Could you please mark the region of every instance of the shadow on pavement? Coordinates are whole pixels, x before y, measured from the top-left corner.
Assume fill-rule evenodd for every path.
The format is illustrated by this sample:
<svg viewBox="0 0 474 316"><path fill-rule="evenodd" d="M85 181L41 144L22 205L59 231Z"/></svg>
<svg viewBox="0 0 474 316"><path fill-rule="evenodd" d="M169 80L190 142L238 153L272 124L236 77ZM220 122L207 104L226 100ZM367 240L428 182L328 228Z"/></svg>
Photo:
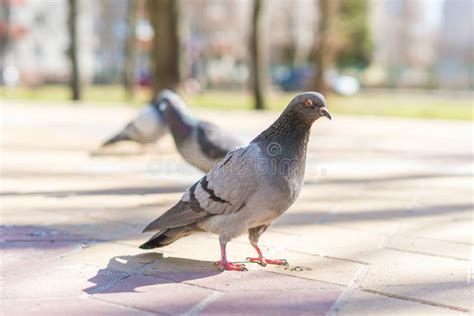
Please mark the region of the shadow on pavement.
<svg viewBox="0 0 474 316"><path fill-rule="evenodd" d="M156 186L152 187L148 187L143 186L139 187L122 187L103 189L79 190L50 191L43 191L21 192L1 192L0 196L36 196L41 195L51 197L63 198L71 196L85 196L108 195L146 195L150 194L173 193L181 193L185 191L188 185L184 185L182 186L178 186L160 187Z"/></svg>
<svg viewBox="0 0 474 316"><path fill-rule="evenodd" d="M371 184L376 183L396 181L417 180L426 179L460 177L471 177L474 175L471 173L465 173L461 174L455 173L422 173L418 174L414 174L394 175L386 177L359 178L352 177L350 178L339 178L327 179L321 178L316 180L312 179L307 180L303 183L306 185L337 184Z"/></svg>
<svg viewBox="0 0 474 316"><path fill-rule="evenodd" d="M99 270L95 276L88 280L88 281L96 285L82 290L88 294L111 293L136 292L138 287L161 284L172 283L180 283L185 281L206 278L222 273L215 266L213 262L171 257L166 257L161 253L151 252L130 256L116 256L110 259L106 268Z"/></svg>
<svg viewBox="0 0 474 316"><path fill-rule="evenodd" d="M390 220L414 217L427 217L440 216L446 214L459 214L472 212L472 204L466 203L468 204L459 204L437 205L428 206L415 208L416 207L406 208L387 208L378 210L364 211L366 210L346 212L339 212L331 214L324 222L329 224L334 223L342 223L362 221L367 221ZM273 226L292 225L309 225L317 223L324 217L327 212L290 212L285 213Z"/></svg>

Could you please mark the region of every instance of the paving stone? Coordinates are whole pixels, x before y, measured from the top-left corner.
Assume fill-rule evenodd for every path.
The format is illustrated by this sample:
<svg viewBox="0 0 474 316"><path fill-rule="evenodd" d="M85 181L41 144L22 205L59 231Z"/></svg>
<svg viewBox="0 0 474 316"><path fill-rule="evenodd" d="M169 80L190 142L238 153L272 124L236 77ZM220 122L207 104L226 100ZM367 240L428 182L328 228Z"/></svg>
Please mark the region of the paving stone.
<svg viewBox="0 0 474 316"><path fill-rule="evenodd" d="M270 245L276 247L283 245L289 250L345 259L364 262L366 259L367 254L377 250L382 241L386 238L383 234L373 233L342 227L319 224L315 224L308 227L281 227L275 228L278 232L289 233L287 235L265 234L261 239L262 245ZM298 234L298 236L290 235L289 234Z"/></svg>
<svg viewBox="0 0 474 316"><path fill-rule="evenodd" d="M2 224L6 226L46 226L57 223L63 223L68 221L69 217L62 214L57 214L40 209L38 207L31 207L32 204L38 206L43 198L29 200L28 206L22 206L17 203L11 203L12 198L2 198L2 212L1 214ZM35 213L35 217L31 215Z"/></svg>
<svg viewBox="0 0 474 316"><path fill-rule="evenodd" d="M79 251L71 253L62 257L61 262L65 264L70 264L75 263L92 266L100 268L110 267L118 271L131 271L142 265L147 263L148 257L152 258L159 255L153 252L146 252L140 248L113 242L99 242L97 243L88 244Z"/></svg>
<svg viewBox="0 0 474 316"><path fill-rule="evenodd" d="M106 221L88 218L83 218L82 221L75 223L72 221L69 223L51 225L60 230L69 231L75 234L82 235L94 240L109 241L113 241L137 236L141 236L141 226L136 225L136 226L126 224L118 222Z"/></svg>
<svg viewBox="0 0 474 316"><path fill-rule="evenodd" d="M42 241L75 241L86 240L83 236L73 234L68 232L52 229L48 227L44 226L35 226L31 225L21 226L8 226L2 225L0 228L0 241L4 242L27 241L31 242Z"/></svg>
<svg viewBox="0 0 474 316"><path fill-rule="evenodd" d="M404 285L386 286L372 287L370 289L378 292L392 294L409 299L417 299L448 307L462 309L466 312L470 311L472 313L474 310L474 283L463 282L461 283L438 283L422 284Z"/></svg>
<svg viewBox="0 0 474 316"><path fill-rule="evenodd" d="M7 299L30 298L61 297L68 297L83 295L82 290L88 286L87 280L96 274L97 269L83 265L75 264L64 265L58 264L59 257L72 251L77 251L78 247L74 244L66 244L60 245L57 243L35 242L33 246L37 248L33 249L24 247L14 249L10 248L6 253L2 253L2 273L1 286L8 290L4 292L2 298ZM27 243L22 242L22 246Z"/></svg>
<svg viewBox="0 0 474 316"><path fill-rule="evenodd" d="M177 201L184 190L202 174L183 165L169 135L157 145L145 150L132 144L125 144L103 153L96 152L99 142L121 127L134 113L134 109L123 107L46 105L26 106L18 103L2 106L2 208L3 242L0 247L2 315L111 314L138 315L150 313L235 314L326 314L344 291L354 282L370 293L355 290L342 305L341 314L452 315L471 308L472 292L468 250L472 243L472 156L470 152L472 123L337 116L338 125L323 121L313 130L308 153L307 177L299 199L261 238L262 249L268 257L289 259L290 267L260 266L248 263L249 272L221 272L213 265L220 255L217 235L200 234L180 240L168 247L146 251L136 248L152 235L141 233L143 227ZM233 112L196 111L211 120L221 122L250 139L278 115L274 113ZM245 235L228 244L229 260L240 261L256 254ZM109 120L112 109L117 121Z"/></svg>
<svg viewBox="0 0 474 316"><path fill-rule="evenodd" d="M173 257L184 258L202 261L214 262L220 260L220 248L217 235L205 233L200 233L192 236L184 238L164 248L154 249L154 251L168 254ZM255 255L255 251L251 245L247 242L243 243L230 241L227 246L227 252L228 260L237 262L244 261L247 257ZM142 235L141 238L133 242L133 244L138 246L147 240L150 235ZM130 241L124 241L128 244Z"/></svg>
<svg viewBox="0 0 474 316"><path fill-rule="evenodd" d="M121 304L143 310L174 315L184 313L214 293L210 290L190 285L175 283L162 279L150 276L133 275L116 283L93 296L98 299L112 303Z"/></svg>
<svg viewBox="0 0 474 316"><path fill-rule="evenodd" d="M359 291L355 291L348 299L337 311L337 315L344 316L373 315L387 316L390 315L404 316L421 315L466 315L462 312L412 301L406 300L370 293Z"/></svg>
<svg viewBox="0 0 474 316"><path fill-rule="evenodd" d="M471 246L466 244L423 238L418 238L411 236L394 236L387 242L386 247L424 254L430 254L439 256L443 256L461 259L470 260L471 258Z"/></svg>
<svg viewBox="0 0 474 316"><path fill-rule="evenodd" d="M307 279L284 275L283 274L268 272L263 269L261 270L253 270L243 273L237 273L230 271L220 273L204 278L197 278L185 281L185 283L226 292L268 291L274 291L278 289L286 291L315 290L341 290L343 287ZM249 263L247 266L253 265ZM284 285L283 289L281 286Z"/></svg>
<svg viewBox="0 0 474 316"><path fill-rule="evenodd" d="M362 282L362 287L367 288L372 288L376 286L391 285L405 285L426 284L449 283L461 283L469 281L470 262L449 258L424 255L393 250L385 249L377 254L371 259L372 263L366 277Z"/></svg>
<svg viewBox="0 0 474 316"><path fill-rule="evenodd" d="M341 260L337 260L329 258L286 251L281 251L274 254L269 254L268 258L283 258L287 259L289 263L289 267L281 266L267 265L266 267L262 267L265 271L274 272L292 276L325 282L338 285L347 286L351 283L358 274L361 268L364 268L364 265L353 262Z"/></svg>
<svg viewBox="0 0 474 316"><path fill-rule="evenodd" d="M443 241L448 241L456 243L461 243L474 245L474 237L472 233L472 222L473 218L472 211L472 204L464 204L463 212L459 214L454 213L450 214L447 208L448 212L442 216L427 217L422 220L403 223L400 228L399 232L410 236L428 238Z"/></svg>
<svg viewBox="0 0 474 316"><path fill-rule="evenodd" d="M147 316L155 314L149 312L137 310L114 304L112 304L89 298L76 298L33 299L9 300L2 301L2 315L7 316L46 316L59 316L68 315L73 316L92 315L96 315L100 316L104 315L142 315Z"/></svg>
<svg viewBox="0 0 474 316"><path fill-rule="evenodd" d="M254 291L250 290L243 292L233 292L224 294L206 308L201 311L198 315L214 315L218 314L231 315L326 315L339 296L341 292L340 290L321 290L311 289L313 290L284 291L286 290L276 291Z"/></svg>

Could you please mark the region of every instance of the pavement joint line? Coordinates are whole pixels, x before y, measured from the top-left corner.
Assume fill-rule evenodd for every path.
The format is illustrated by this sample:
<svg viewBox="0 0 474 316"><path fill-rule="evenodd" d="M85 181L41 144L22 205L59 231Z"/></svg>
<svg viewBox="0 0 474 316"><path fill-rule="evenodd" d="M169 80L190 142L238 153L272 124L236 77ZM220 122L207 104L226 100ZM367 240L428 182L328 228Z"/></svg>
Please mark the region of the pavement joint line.
<svg viewBox="0 0 474 316"><path fill-rule="evenodd" d="M432 302L430 301L400 295L373 290L365 288L361 288L362 291L369 293L388 297L402 300L409 301L425 305L428 305L441 308L467 313L472 312L472 310L445 304Z"/></svg>
<svg viewBox="0 0 474 316"><path fill-rule="evenodd" d="M338 312L342 307L348 300L352 295L354 291L356 291L359 287L359 282L363 280L367 274L369 270L369 265L362 265L359 269L349 285L347 287L339 296L335 303L331 307L327 314L325 315L330 316L336 316Z"/></svg>
<svg viewBox="0 0 474 316"><path fill-rule="evenodd" d="M187 311L181 314L181 315L186 316L192 316L197 314L206 308L222 296L225 294L221 292L214 292L202 300Z"/></svg>
<svg viewBox="0 0 474 316"><path fill-rule="evenodd" d="M60 255L58 259L61 259L66 257L72 254L79 252L84 249L88 248L92 243L81 243L78 247L62 255Z"/></svg>
<svg viewBox="0 0 474 316"><path fill-rule="evenodd" d="M336 286L347 288L347 284L344 284L338 283L322 280L311 278L306 277L302 276L292 275L285 274L285 276L288 276L296 278L303 279L310 281L314 281L331 285ZM284 274L283 273L276 271L270 271L261 269L260 271L264 271L268 273L280 274Z"/></svg>
<svg viewBox="0 0 474 316"><path fill-rule="evenodd" d="M470 265L469 280L469 284L470 284L474 283L474 246L471 246L471 252Z"/></svg>
<svg viewBox="0 0 474 316"><path fill-rule="evenodd" d="M378 286L388 287L386 288L393 287L398 287L417 286L422 286L433 285L433 283L417 283L415 282L416 283L412 283L394 284L387 284L380 285ZM434 283L436 285L446 285L459 284L459 283L463 284L466 282L441 282L437 283Z"/></svg>
<svg viewBox="0 0 474 316"><path fill-rule="evenodd" d="M169 315L171 314L165 313L161 313L145 309L134 307L126 304L122 304L106 300L92 296L86 296L90 299L96 300L110 305L117 306L135 311L144 312L142 313L147 313L150 315Z"/></svg>
<svg viewBox="0 0 474 316"><path fill-rule="evenodd" d="M415 254L431 256L435 257L439 257L444 258L462 261L472 262L470 261L472 260L464 258L456 257L445 255L429 253L417 251L402 249L394 247L385 247L385 249L386 249L403 252L411 253Z"/></svg>

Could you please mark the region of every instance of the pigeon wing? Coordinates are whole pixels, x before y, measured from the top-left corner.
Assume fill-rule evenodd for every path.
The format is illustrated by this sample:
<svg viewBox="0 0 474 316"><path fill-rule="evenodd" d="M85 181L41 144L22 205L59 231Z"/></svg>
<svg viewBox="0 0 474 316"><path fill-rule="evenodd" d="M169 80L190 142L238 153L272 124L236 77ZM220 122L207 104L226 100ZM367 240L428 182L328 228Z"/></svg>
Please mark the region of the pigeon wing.
<svg viewBox="0 0 474 316"><path fill-rule="evenodd" d="M179 202L174 206L145 228L144 232L152 231L183 226L195 223L214 215L229 214L239 211L245 204L247 199L255 190L257 183L254 170L258 155L259 149L257 145L253 144L246 147L238 148L228 153L209 174L202 178L187 190Z"/></svg>
<svg viewBox="0 0 474 316"><path fill-rule="evenodd" d="M148 225L143 232L153 231L163 229L173 228L191 224L211 215L210 213L201 208L194 194L199 181L189 188L186 191L179 202L174 206Z"/></svg>
<svg viewBox="0 0 474 316"><path fill-rule="evenodd" d="M151 105L149 105L140 111L137 116L132 123L127 126L127 132L132 138L138 142L143 143L151 143L155 142L163 136L168 131L168 127L161 114Z"/></svg>
<svg viewBox="0 0 474 316"><path fill-rule="evenodd" d="M211 123L207 122L201 122L197 127L197 137L200 149L208 157L214 159L220 159L226 156L228 152L237 147L242 145L242 142L221 129L217 126Z"/></svg>
<svg viewBox="0 0 474 316"><path fill-rule="evenodd" d="M258 180L255 172L258 160L260 149L256 144L248 145L250 146L238 148L230 152L204 177L200 180L196 186L194 195L200 206L208 212L214 215L235 213L240 210L245 204L249 196L255 192Z"/></svg>

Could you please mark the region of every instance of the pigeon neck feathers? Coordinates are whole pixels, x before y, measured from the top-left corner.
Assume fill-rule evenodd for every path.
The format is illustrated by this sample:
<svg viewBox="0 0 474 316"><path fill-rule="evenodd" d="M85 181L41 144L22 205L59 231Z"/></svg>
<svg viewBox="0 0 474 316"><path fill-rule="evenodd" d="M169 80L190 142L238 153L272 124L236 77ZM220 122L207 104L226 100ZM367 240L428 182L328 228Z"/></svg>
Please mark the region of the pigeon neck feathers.
<svg viewBox="0 0 474 316"><path fill-rule="evenodd" d="M310 131L313 121L307 119L295 110L290 109L286 109L275 122L252 141L252 142L265 144L276 143L281 146L281 153L284 157L291 158L299 156L303 158L306 152L307 143L309 139Z"/></svg>
<svg viewBox="0 0 474 316"><path fill-rule="evenodd" d="M304 178L307 147L312 121L301 116L301 113L291 111L284 111L280 117L268 128L255 138L252 142L258 145L270 163L271 173L274 177L273 182L276 186L287 187L285 183L289 181L295 184L295 190L291 190L289 194L295 198L299 193Z"/></svg>
<svg viewBox="0 0 474 316"><path fill-rule="evenodd" d="M178 144L183 142L191 133L197 122L187 114L184 110L179 108L172 104L168 103L166 107L166 114L169 126L170 129L175 140Z"/></svg>

